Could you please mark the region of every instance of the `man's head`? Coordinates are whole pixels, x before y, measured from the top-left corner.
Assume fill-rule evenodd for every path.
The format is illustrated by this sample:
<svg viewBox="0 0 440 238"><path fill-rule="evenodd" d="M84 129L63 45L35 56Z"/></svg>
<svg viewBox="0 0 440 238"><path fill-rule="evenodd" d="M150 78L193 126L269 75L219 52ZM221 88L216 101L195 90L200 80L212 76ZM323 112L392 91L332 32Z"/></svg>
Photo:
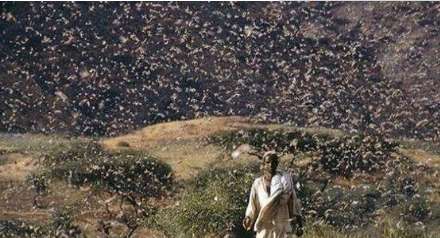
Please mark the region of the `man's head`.
<svg viewBox="0 0 440 238"><path fill-rule="evenodd" d="M261 168L262 175L268 178L271 178L274 174L275 176L276 171L279 161L278 157L275 151L268 151L263 155L262 159Z"/></svg>

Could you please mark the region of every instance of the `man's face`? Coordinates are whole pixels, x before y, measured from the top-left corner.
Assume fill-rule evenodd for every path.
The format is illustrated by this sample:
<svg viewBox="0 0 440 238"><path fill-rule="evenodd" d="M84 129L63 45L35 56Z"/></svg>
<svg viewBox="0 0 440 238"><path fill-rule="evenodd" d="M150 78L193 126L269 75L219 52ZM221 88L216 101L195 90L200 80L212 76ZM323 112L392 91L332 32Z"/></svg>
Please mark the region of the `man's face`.
<svg viewBox="0 0 440 238"><path fill-rule="evenodd" d="M269 156L264 158L263 158L261 166L261 171L264 177L271 178L275 173L277 168L278 162L277 158L273 156Z"/></svg>

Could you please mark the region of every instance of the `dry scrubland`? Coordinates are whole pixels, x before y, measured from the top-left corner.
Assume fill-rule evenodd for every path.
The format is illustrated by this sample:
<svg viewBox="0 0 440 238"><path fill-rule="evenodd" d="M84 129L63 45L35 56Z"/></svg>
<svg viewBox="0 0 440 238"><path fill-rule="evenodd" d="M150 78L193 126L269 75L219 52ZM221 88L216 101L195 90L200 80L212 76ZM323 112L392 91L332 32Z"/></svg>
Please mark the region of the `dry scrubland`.
<svg viewBox="0 0 440 238"><path fill-rule="evenodd" d="M282 167L294 170L301 185L298 192L303 202L307 221L306 237L438 237L440 224L440 203L439 176L440 154L438 145L413 141L391 141L359 135L348 135L336 130L321 128L304 129L272 124L261 124L242 117L225 117L173 122L153 125L116 138L70 138L53 135L21 134L1 134L0 139L0 233L2 237L47 236L95 237L107 234L111 237L127 236L138 237L218 237L230 233L242 238L250 236L239 227L251 182L258 172L257 158L243 153L235 161L229 156L237 145L248 143L258 150L268 146L282 153Z"/></svg>

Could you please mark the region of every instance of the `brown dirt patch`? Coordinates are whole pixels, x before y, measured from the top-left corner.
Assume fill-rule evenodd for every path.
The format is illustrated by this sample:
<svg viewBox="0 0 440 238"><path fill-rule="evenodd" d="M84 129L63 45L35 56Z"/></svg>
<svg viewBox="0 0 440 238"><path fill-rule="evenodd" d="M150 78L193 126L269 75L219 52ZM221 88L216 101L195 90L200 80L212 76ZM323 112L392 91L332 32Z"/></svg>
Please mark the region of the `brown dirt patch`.
<svg viewBox="0 0 440 238"><path fill-rule="evenodd" d="M30 156L24 154L18 153L12 153L10 154L0 155L2 161L0 167L0 181L24 181L28 175L32 173L37 167L37 161Z"/></svg>

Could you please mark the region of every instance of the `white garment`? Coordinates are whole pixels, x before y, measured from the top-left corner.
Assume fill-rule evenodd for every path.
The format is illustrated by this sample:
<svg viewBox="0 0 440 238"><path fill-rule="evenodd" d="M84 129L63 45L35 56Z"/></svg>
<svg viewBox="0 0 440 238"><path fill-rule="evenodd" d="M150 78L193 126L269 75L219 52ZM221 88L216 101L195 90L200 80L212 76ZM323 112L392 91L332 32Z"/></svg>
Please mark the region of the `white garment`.
<svg viewBox="0 0 440 238"><path fill-rule="evenodd" d="M271 178L270 194L268 194L262 177L257 178L252 185L248 206L246 212L246 216L250 217L254 225L254 230L257 234L256 238L282 238L286 237L286 233L291 232L292 228L290 225L289 219L294 218L289 216L289 203L290 203L292 209L290 214L295 215L300 215L300 205L295 192L290 174L283 172L278 172Z"/></svg>

